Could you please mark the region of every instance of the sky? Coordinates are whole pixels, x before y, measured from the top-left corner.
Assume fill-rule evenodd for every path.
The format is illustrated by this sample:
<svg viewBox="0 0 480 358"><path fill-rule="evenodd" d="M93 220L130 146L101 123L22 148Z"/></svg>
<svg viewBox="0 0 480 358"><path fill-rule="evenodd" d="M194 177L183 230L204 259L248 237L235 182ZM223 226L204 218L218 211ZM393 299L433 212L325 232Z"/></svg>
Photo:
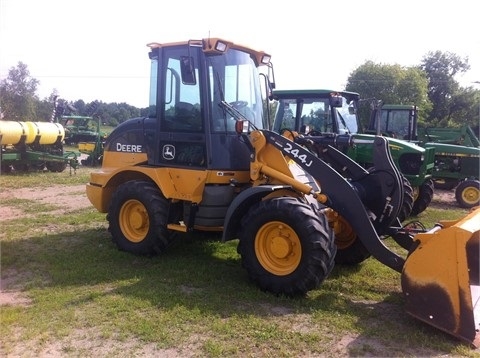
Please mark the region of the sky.
<svg viewBox="0 0 480 358"><path fill-rule="evenodd" d="M126 103L141 108L148 107L149 73L150 67L147 44L151 42L170 42L213 37L218 37L271 54L277 89L303 89L326 88L340 90L344 89L349 75L368 60L380 64L417 66L430 51L449 52L468 59L471 69L463 75L455 78L462 86L480 87L480 57L479 14L474 1L468 0L445 1L415 0L345 0L341 1L297 0L291 2L244 0L234 2L225 0L134 0L0 0L0 80L7 78L9 70L20 62L26 64L31 76L39 81L37 93L41 99L47 98L55 89L61 99Z"/></svg>

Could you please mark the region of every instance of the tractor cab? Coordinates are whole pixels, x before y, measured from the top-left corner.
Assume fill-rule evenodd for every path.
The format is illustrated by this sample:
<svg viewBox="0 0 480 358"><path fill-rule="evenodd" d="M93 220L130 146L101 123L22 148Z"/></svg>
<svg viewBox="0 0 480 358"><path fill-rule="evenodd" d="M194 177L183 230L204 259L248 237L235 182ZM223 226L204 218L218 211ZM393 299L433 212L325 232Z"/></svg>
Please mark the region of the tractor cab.
<svg viewBox="0 0 480 358"><path fill-rule="evenodd" d="M244 153L247 149L235 132L236 120L225 109L224 103L237 111L256 128L261 129L266 127L266 119L263 113L262 91L259 80L257 67L263 65L267 66L270 56L262 52L254 52L220 39L209 39L208 42L200 41L192 41L166 46L157 43L149 44L152 76L151 77L149 115L145 121L148 164L160 166L223 170L249 170L249 156Z"/></svg>
<svg viewBox="0 0 480 358"><path fill-rule="evenodd" d="M359 97L358 93L348 92L337 92L329 90L325 90L283 91L274 91L274 98L278 100L277 110L275 117L273 131L280 132L284 129L295 130L307 135L309 132L324 133L349 134L354 134L359 132L359 124L356 110Z"/></svg>

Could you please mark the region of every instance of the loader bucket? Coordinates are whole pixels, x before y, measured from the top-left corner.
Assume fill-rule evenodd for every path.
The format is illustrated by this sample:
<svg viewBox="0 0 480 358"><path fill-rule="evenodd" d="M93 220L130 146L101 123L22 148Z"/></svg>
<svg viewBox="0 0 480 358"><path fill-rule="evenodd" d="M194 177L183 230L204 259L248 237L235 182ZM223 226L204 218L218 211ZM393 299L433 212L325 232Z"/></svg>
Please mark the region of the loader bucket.
<svg viewBox="0 0 480 358"><path fill-rule="evenodd" d="M480 347L480 287L479 270L480 234L480 207L462 219L455 221L447 221L439 223L443 228L435 228L425 233L418 234L414 237L415 242L407 258L402 271L401 284L405 299L407 313L476 347Z"/></svg>

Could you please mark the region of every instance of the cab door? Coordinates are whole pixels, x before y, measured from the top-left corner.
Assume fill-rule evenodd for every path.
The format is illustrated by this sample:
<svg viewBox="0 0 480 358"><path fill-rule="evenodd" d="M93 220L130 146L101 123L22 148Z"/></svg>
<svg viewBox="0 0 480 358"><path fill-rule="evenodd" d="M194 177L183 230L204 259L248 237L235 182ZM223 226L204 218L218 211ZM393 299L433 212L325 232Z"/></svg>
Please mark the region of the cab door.
<svg viewBox="0 0 480 358"><path fill-rule="evenodd" d="M158 133L155 165L165 166L199 168L205 168L207 163L206 153L205 126L200 97L200 84L198 80L198 68L196 77L187 81L182 79L181 64L187 57L195 62L195 58L190 55L197 53L197 49L189 49L180 46L164 49L158 76L161 80L159 86L159 106L157 106L158 116Z"/></svg>

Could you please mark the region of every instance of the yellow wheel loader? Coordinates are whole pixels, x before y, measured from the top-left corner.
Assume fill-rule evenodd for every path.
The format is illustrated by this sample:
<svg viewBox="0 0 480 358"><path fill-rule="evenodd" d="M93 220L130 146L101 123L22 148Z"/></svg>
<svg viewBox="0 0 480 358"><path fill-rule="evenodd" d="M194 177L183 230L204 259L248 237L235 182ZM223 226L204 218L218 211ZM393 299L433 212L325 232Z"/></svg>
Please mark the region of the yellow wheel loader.
<svg viewBox="0 0 480 358"><path fill-rule="evenodd" d="M105 142L102 168L92 173L86 188L88 198L97 210L106 214L112 239L119 249L140 255L152 255L164 252L179 233L200 232L221 233L224 241L238 239L238 252L249 277L260 289L279 295L300 296L317 287L328 277L335 263L335 255L359 241L370 255L399 273L408 313L474 346L479 344L479 319L478 314L480 209L456 223L443 223L429 231L402 228L396 223L403 200L402 178L391 158L386 137L375 137L374 172L368 172L332 146L335 142L344 141L346 145L356 145L350 136L328 136L315 138L327 154L321 159L306 148L309 138L293 133L289 138L268 130L263 104L268 92L274 87L273 68L269 54L217 38L150 45L151 75L149 116L127 120L114 129ZM390 235L405 248L404 256L385 245L384 235Z"/></svg>

